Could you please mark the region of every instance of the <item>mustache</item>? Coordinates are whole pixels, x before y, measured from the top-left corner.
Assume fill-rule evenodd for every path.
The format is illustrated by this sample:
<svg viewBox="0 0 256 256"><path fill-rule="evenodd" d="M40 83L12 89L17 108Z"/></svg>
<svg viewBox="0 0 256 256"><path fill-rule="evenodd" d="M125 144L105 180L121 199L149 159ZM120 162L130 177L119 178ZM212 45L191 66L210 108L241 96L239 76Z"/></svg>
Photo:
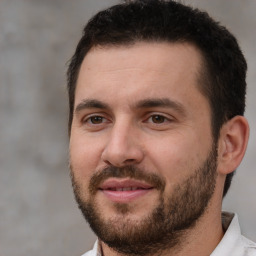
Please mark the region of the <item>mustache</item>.
<svg viewBox="0 0 256 256"><path fill-rule="evenodd" d="M102 183L109 178L129 178L146 182L155 188L163 192L166 184L165 180L161 177L160 176L153 173L148 173L142 169L137 167L133 165L129 165L127 166L121 167L109 166L105 168L94 173L90 180L89 185L89 190L91 194L95 194Z"/></svg>

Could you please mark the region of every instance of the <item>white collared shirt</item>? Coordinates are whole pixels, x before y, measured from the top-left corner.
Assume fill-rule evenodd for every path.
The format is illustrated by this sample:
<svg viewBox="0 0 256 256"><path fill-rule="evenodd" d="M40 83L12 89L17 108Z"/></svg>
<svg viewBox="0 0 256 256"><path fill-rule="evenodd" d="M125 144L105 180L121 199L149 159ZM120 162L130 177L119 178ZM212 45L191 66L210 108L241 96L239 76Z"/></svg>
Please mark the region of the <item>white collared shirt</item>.
<svg viewBox="0 0 256 256"><path fill-rule="evenodd" d="M242 236L239 223L237 214L228 213L223 211L222 215L222 219L223 229L226 231L222 239L210 256L256 256L256 243L253 242ZM97 240L92 250L82 255L83 256L102 256L100 246Z"/></svg>

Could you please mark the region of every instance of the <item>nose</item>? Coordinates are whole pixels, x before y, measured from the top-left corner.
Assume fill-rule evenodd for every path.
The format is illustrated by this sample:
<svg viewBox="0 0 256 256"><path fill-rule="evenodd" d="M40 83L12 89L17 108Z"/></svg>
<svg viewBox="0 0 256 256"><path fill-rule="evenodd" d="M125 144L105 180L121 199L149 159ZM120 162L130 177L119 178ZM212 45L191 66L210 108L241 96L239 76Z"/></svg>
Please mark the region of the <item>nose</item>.
<svg viewBox="0 0 256 256"><path fill-rule="evenodd" d="M138 133L136 133L135 129L127 125L123 124L118 124L116 123L111 130L111 133L107 141L107 143L102 153L102 160L109 165L112 165L117 167L121 167L127 165L137 164L141 162L144 156L143 150L140 141L138 137Z"/></svg>

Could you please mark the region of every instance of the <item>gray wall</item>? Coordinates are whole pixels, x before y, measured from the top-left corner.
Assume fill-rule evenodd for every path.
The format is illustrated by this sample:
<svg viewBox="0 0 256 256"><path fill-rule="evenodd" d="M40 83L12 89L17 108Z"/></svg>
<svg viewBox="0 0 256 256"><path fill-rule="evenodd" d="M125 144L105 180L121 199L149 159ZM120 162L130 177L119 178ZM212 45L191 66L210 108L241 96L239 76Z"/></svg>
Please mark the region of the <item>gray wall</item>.
<svg viewBox="0 0 256 256"><path fill-rule="evenodd" d="M110 0L0 0L0 164L0 256L51 255L79 255L93 245L94 237L82 217L73 199L67 164L68 147L67 124L67 101L65 85L66 62L71 57L84 25L88 18L98 10L118 1ZM252 239L256 240L256 223L255 219L256 209L255 198L256 194L254 162L256 147L255 139L256 135L256 91L254 82L256 78L256 18L255 14L256 6L256 0L235 0L231 1L215 0L187 0L187 2L207 10L216 18L224 23L238 37L249 64L248 80L247 115L251 126L251 137L246 156L237 173L230 192L224 202L224 209L235 211L239 214L244 233Z"/></svg>

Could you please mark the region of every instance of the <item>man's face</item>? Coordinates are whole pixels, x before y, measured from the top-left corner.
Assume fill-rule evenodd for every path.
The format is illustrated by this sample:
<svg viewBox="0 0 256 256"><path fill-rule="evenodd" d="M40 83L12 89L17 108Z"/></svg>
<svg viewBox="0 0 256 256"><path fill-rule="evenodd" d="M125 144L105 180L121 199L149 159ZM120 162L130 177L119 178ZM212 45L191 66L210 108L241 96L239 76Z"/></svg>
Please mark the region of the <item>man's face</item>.
<svg viewBox="0 0 256 256"><path fill-rule="evenodd" d="M216 168L216 149L212 139L210 106L206 98L199 92L198 85L202 62L200 52L190 44L146 43L138 43L132 46L97 48L91 50L86 56L82 64L78 78L75 96L74 118L71 129L70 146L70 159L72 180L76 197L81 209L96 233L104 242L120 251L127 252L130 247L140 243L145 248L146 243L160 244L163 236L177 240L179 233L192 226L203 213L214 192ZM141 253L139 246L134 252Z"/></svg>

